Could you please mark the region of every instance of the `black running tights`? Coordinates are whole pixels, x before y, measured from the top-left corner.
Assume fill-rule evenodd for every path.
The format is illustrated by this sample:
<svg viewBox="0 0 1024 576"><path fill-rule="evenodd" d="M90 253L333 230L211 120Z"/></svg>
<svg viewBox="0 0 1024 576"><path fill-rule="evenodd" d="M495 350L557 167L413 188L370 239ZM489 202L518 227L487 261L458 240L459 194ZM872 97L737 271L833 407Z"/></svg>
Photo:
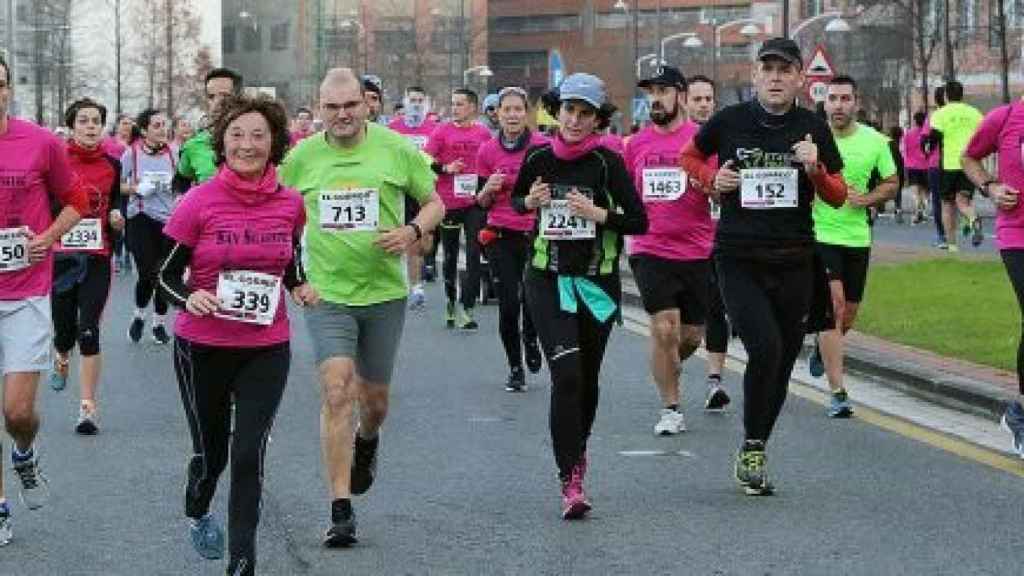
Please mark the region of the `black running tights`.
<svg viewBox="0 0 1024 576"><path fill-rule="evenodd" d="M447 212L441 226L441 239L444 251L443 264L443 274L447 302L454 302L459 291L459 299L465 309L472 309L475 305L480 292L481 262L478 234L484 222L485 214L481 209L475 206L452 210ZM466 256L466 276L457 290L458 262L460 250L460 235L463 230L465 234Z"/></svg>
<svg viewBox="0 0 1024 576"><path fill-rule="evenodd" d="M128 221L129 248L134 256L138 276L135 289L135 303L137 308L144 309L153 298L155 314L164 315L168 313L168 304L162 295L156 290L159 268L170 252L173 242L162 233L164 224L144 214L139 214Z"/></svg>
<svg viewBox="0 0 1024 576"><path fill-rule="evenodd" d="M510 368L522 366L522 342L536 342L536 332L523 296L523 277L530 252L530 240L527 234L503 230L500 238L495 239L488 248L489 262L497 276L499 305L499 332L506 354ZM522 319L522 329L520 332L520 315Z"/></svg>
<svg viewBox="0 0 1024 576"><path fill-rule="evenodd" d="M707 352L724 354L728 351L729 328L715 265L712 262L709 287L708 305L706 323L705 345Z"/></svg>
<svg viewBox="0 0 1024 576"><path fill-rule="evenodd" d="M1024 249L1008 249L1000 251L1006 269L1017 298L1020 310L1024 313ZM1017 373L1020 393L1024 396L1024 326L1023 324L1017 352Z"/></svg>

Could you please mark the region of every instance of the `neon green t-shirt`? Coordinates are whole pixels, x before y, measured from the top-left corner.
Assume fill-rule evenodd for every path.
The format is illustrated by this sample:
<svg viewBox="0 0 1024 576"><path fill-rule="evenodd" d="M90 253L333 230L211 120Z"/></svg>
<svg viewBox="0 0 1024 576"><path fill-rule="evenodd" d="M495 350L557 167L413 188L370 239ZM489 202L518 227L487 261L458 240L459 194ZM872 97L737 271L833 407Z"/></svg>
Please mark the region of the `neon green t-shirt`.
<svg viewBox="0 0 1024 576"><path fill-rule="evenodd" d="M179 159L177 171L180 175L197 184L205 182L213 177L217 171L215 154L213 149L212 136L209 130L202 130L183 144L179 153Z"/></svg>
<svg viewBox="0 0 1024 576"><path fill-rule="evenodd" d="M983 120L983 116L975 107L959 102L950 102L933 113L929 121L931 128L941 131L942 135L942 169L949 171L962 169L961 156L966 149L974 133Z"/></svg>
<svg viewBox="0 0 1024 576"><path fill-rule="evenodd" d="M366 306L407 297L408 289L402 257L387 253L373 244L383 230L389 230L405 225L405 195L424 204L434 192L435 175L419 151L402 136L376 124L368 123L365 140L356 148L349 150L329 145L323 132L305 139L287 155L278 173L283 184L297 189L303 196L307 216L305 253L308 279L325 301L351 306Z"/></svg>
<svg viewBox="0 0 1024 576"><path fill-rule="evenodd" d="M843 138L836 135L835 139L844 167L841 173L852 193L867 194L872 172L876 169L883 180L896 174L896 167L886 137L869 126L858 123L854 133ZM866 208L852 206L847 202L838 209L816 200L813 205L813 217L817 242L850 247L871 247L871 231L867 221Z"/></svg>

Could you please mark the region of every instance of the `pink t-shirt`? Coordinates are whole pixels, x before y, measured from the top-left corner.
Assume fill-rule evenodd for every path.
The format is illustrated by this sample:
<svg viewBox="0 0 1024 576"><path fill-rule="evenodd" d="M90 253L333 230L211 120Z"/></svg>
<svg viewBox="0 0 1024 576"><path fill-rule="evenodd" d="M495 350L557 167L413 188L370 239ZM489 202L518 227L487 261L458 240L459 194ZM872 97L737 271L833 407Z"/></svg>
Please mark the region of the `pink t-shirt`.
<svg viewBox="0 0 1024 576"><path fill-rule="evenodd" d="M464 129L452 123L442 124L432 133L424 151L440 164L445 165L461 159L465 165L459 176L460 180L468 183L476 173L476 159L480 146L492 138L489 129L475 122ZM462 196L457 196L455 190L456 175L440 174L437 181L436 189L447 210L466 208L475 204L475 193L471 195L464 191Z"/></svg>
<svg viewBox="0 0 1024 576"><path fill-rule="evenodd" d="M437 123L431 120L427 119L421 125L414 127L407 126L402 118L395 118L388 124L388 128L403 135L421 151L425 149L430 136L437 127Z"/></svg>
<svg viewBox="0 0 1024 576"><path fill-rule="evenodd" d="M924 127L914 127L905 132L902 144L902 152L904 156L905 166L908 170L926 170L928 167L928 160L925 156L921 148L921 141L924 131Z"/></svg>
<svg viewBox="0 0 1024 576"><path fill-rule="evenodd" d="M687 261L708 259L711 253L714 235L714 227L710 212L709 198L695 187L695 182L687 178L686 190L676 199L665 199L663 195L670 191L679 174L685 175L680 168L680 152L699 130L697 123L687 122L672 134L661 134L652 126L645 128L631 138L625 152L626 166L643 200L648 217L649 225L647 234L631 237L630 255L642 254L673 260Z"/></svg>
<svg viewBox="0 0 1024 576"><path fill-rule="evenodd" d="M496 137L481 146L477 154L476 165L479 176L486 178L497 172L504 174L501 190L496 195L488 213L488 225L523 232L532 230L535 217L532 213L518 214L511 205L511 196L522 162L529 148L547 143L548 139L535 131L531 131L529 142L522 150L511 152L505 150Z"/></svg>
<svg viewBox="0 0 1024 576"><path fill-rule="evenodd" d="M624 140L620 136L613 134L604 134L600 140L600 145L620 155L620 156L624 155Z"/></svg>
<svg viewBox="0 0 1024 576"><path fill-rule="evenodd" d="M927 169L937 169L941 167L941 147L936 146L927 157ZM930 123L927 119L921 133L921 137L924 138L930 134Z"/></svg>
<svg viewBox="0 0 1024 576"><path fill-rule="evenodd" d="M222 170L216 177L197 187L183 199L164 228L164 233L175 241L192 249L188 287L216 293L219 275L223 271L237 270L254 271L281 277L293 256L293 239L300 236L305 222L305 213L302 198L295 190L281 186L271 186L272 192L239 191L228 185ZM235 347L257 347L278 344L289 340L290 332L283 284L274 322L269 327L212 316L197 317L187 312L178 313L175 324L175 333L186 340L212 346Z"/></svg>
<svg viewBox="0 0 1024 576"><path fill-rule="evenodd" d="M980 160L994 153L998 153L998 181L1024 194L1024 102L1017 102L1011 105L1004 105L989 112L973 136L965 152L968 157ZM1024 249L1024 207L1020 201L1014 208L1007 210L997 209L996 230L997 241L1000 249Z"/></svg>
<svg viewBox="0 0 1024 576"><path fill-rule="evenodd" d="M83 215L88 210L88 200L81 184L72 186L73 178L65 144L50 132L26 121L8 117L8 130L0 136L0 230L28 227L35 234L43 233L52 223L51 200L61 206L72 205ZM18 300L49 295L52 283L53 255L52 250L45 260L18 270L6 271L0 266L0 300Z"/></svg>
<svg viewBox="0 0 1024 576"><path fill-rule="evenodd" d="M108 136L101 143L101 147L107 155L119 160L123 155L127 147L119 141L116 137Z"/></svg>

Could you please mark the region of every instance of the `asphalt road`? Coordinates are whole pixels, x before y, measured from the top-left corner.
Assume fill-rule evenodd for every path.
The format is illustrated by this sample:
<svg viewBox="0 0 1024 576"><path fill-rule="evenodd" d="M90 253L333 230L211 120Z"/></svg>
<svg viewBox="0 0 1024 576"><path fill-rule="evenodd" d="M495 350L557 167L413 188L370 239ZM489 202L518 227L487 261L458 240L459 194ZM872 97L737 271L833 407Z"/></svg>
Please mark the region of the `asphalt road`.
<svg viewBox="0 0 1024 576"><path fill-rule="evenodd" d="M547 429L548 385L545 372L531 377L529 393L514 396L503 392L504 363L497 336L495 307L481 309L478 334L450 332L443 329L438 285L431 286L428 312L409 315L393 392L392 412L382 436L379 480L369 494L356 500L361 544L349 550L324 550L319 543L330 509L319 458L318 397L309 342L301 319L295 324L293 370L270 446L259 545L260 573L277 575L396 574L823 574L1019 574L1024 557L1021 547L1024 488L1019 478L859 421L829 421L821 406L791 396L769 448L769 464L779 493L766 499L745 496L732 479L731 467L740 436L738 374L727 374L727 386L738 402L725 414L702 414L704 364L697 359L686 365L686 413L690 431L674 438L652 436L658 404L646 369L646 341L624 329L616 329L604 367L602 401L591 446L591 471L587 487L596 508L590 520L570 524L558 519L558 489ZM168 349L149 344L130 346L124 337L130 306L129 280L121 278L111 298L104 337L106 369L101 390L101 435L87 439L73 434L78 392L74 381L63 393L41 388L39 406L44 417L39 447L54 496L47 508L31 513L17 501L14 477L5 462L8 493L13 501L15 540L0 551L0 575L223 575L223 563L201 561L191 548L182 511L182 488L189 442ZM228 483L223 481L214 508L223 519Z"/></svg>

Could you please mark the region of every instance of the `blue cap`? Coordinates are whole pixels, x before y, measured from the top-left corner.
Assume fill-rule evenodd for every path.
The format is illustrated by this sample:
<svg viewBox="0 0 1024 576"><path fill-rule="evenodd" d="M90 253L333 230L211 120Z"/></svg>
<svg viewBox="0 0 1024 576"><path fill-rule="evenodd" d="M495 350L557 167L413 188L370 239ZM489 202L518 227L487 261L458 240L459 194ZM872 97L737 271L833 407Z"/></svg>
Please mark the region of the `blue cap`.
<svg viewBox="0 0 1024 576"><path fill-rule="evenodd" d="M583 73L575 73L565 78L559 88L559 97L561 101L572 100L581 100L596 108L600 108L607 102L607 93L603 81L594 75Z"/></svg>
<svg viewBox="0 0 1024 576"><path fill-rule="evenodd" d="M484 98L483 105L483 109L486 110L490 108L497 108L499 104L499 94L493 93L488 95Z"/></svg>

